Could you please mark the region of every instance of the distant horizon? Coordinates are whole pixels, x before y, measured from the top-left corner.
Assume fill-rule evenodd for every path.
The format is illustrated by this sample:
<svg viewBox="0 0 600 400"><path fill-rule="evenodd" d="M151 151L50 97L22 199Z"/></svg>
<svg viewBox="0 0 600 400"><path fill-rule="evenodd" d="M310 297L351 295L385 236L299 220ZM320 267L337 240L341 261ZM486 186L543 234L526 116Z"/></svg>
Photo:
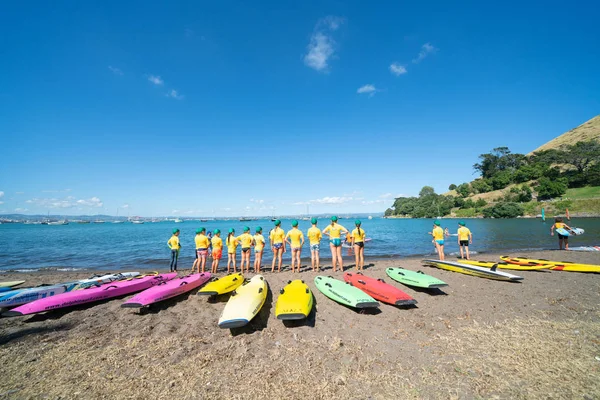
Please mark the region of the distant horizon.
<svg viewBox="0 0 600 400"><path fill-rule="evenodd" d="M357 212L349 213L346 212L342 213L325 213L305 215L306 214L291 214L273 215L245 216L178 216L174 215L154 216L119 216L107 214L97 214L91 215L83 214L79 215L63 214L16 214L14 213L0 214L0 218L15 217L46 218L58 218L62 217L91 219L96 218L129 219L137 218L146 219L180 219L185 220L208 219L241 219L245 218L260 219L283 218L301 218L310 217L327 218L335 215L340 218L344 218L348 216L383 216L385 212Z"/></svg>

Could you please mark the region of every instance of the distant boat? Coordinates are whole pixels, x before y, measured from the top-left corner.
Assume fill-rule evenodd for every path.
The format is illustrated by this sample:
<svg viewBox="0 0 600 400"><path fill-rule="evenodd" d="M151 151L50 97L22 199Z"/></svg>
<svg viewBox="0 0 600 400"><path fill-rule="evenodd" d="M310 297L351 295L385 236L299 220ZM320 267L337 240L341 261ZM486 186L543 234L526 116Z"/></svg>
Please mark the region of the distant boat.
<svg viewBox="0 0 600 400"><path fill-rule="evenodd" d="M65 220L61 220L63 221L57 221L47 222L47 225L68 225L69 222Z"/></svg>
<svg viewBox="0 0 600 400"><path fill-rule="evenodd" d="M247 221L252 221L252 219L250 218L241 218L238 220L242 222Z"/></svg>
<svg viewBox="0 0 600 400"><path fill-rule="evenodd" d="M88 224L91 222L87 220L77 220L79 221L75 221L79 224Z"/></svg>
<svg viewBox="0 0 600 400"><path fill-rule="evenodd" d="M176 223L180 223L185 222L179 218L175 218L177 219L174 219L175 224Z"/></svg>
<svg viewBox="0 0 600 400"><path fill-rule="evenodd" d="M368 218L370 220L374 219L373 218L373 217L369 215Z"/></svg>
<svg viewBox="0 0 600 400"><path fill-rule="evenodd" d="M113 224L121 224L125 222L126 221L112 221Z"/></svg>
<svg viewBox="0 0 600 400"><path fill-rule="evenodd" d="M132 220L131 222L134 224L144 224L144 221L140 220Z"/></svg>
<svg viewBox="0 0 600 400"><path fill-rule="evenodd" d="M105 221L101 220L94 220L93 222L97 224L105 223Z"/></svg>

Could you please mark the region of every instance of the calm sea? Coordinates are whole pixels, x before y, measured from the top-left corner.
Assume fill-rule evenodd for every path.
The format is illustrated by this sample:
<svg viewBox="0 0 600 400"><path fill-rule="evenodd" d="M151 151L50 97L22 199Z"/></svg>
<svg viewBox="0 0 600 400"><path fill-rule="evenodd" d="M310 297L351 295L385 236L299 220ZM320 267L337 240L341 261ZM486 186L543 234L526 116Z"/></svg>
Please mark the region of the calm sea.
<svg viewBox="0 0 600 400"><path fill-rule="evenodd" d="M273 225L270 219L246 222L232 221L185 222L181 223L168 222L137 224L126 223L122 224L72 224L60 226L9 224L0 224L0 270L36 270L42 268L112 270L162 269L168 268L170 252L166 244L174 228L180 228L182 248L180 259L180 269L189 268L194 260L194 243L195 229L203 225L208 230L219 228L226 233L232 226L240 235L244 226L250 226L253 233L256 226L262 226L265 238ZM466 223L474 235L474 242L470 249L480 254L479 258L485 258L485 252L511 251L514 255L520 250L557 248L557 238L549 235L550 221L543 222L539 219L513 219L509 220L467 219ZM375 219L363 221L362 227L372 239L365 248L365 258L399 258L411 256L428 256L435 253L427 232L431 230L432 220L424 219ZM570 225L586 229L586 234L571 239L571 246L600 246L600 218L572 219ZM459 251L455 236L447 239L446 254ZM458 219L442 219L442 226L456 233ZM323 259L330 259L328 244L323 240L321 254ZM339 222L349 229L354 227L354 220L344 219ZM310 226L309 221L300 221L299 227L305 232ZM290 228L291 220L282 220L282 226L286 231ZM353 258L348 249L344 249L344 257L350 262ZM303 259L311 258L306 244L303 250ZM271 253L268 248L263 259L270 263ZM290 256L290 251L284 255L284 262L289 262ZM319 226L322 230L328 221L320 220ZM221 264L226 264L226 254Z"/></svg>

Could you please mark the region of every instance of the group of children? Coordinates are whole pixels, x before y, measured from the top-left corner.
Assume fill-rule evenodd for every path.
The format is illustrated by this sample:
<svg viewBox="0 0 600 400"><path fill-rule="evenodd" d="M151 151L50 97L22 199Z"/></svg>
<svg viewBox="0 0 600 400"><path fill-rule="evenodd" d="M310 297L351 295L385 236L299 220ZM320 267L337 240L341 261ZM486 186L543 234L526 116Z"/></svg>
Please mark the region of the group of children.
<svg viewBox="0 0 600 400"><path fill-rule="evenodd" d="M242 236L235 236L235 229L230 228L224 244L219 228L207 233L206 229L202 227L196 230L195 242L196 248L196 259L192 267L193 271L204 272L207 258L212 257L211 272L216 274L225 244L228 253L227 272L237 272L236 258L237 247L241 245L241 272L249 272L251 249L254 248L255 257L253 265L255 273L260 273L263 253L266 245L266 241L260 226L255 229L255 235L250 234L250 227L244 227ZM320 271L320 242L324 235L328 236L332 256L333 272L337 271L338 266L343 272L342 247L342 234L346 235L346 239L354 250L357 270L362 270L364 266L364 252L365 232L361 227L361 220L354 221L356 228L350 233L346 228L337 223L338 218L333 216L330 223L321 231L317 226L317 218L311 218L312 225L307 232L310 248L312 270L316 272ZM298 221L293 220L291 224L292 228L286 233L281 227L281 221L277 219L268 237L273 256L271 272L274 272L276 262L280 273L282 265L282 256L290 246L292 253L291 266L292 272L300 272L301 260L301 251L305 242L304 234L298 227ZM172 237L166 242L171 251L170 271L176 271L178 258L181 247L179 239L180 229L174 229Z"/></svg>
<svg viewBox="0 0 600 400"><path fill-rule="evenodd" d="M444 249L445 238L451 236L448 228L444 229L441 228L441 224L439 220L435 220L432 231L427 234L432 235L433 239L432 241L438 253L439 258L442 262L445 258ZM473 244L473 236L470 230L466 226L464 221L458 222L459 227L457 233L458 243L460 251L460 258L464 259L466 254L466 259L470 260L469 251L469 244Z"/></svg>

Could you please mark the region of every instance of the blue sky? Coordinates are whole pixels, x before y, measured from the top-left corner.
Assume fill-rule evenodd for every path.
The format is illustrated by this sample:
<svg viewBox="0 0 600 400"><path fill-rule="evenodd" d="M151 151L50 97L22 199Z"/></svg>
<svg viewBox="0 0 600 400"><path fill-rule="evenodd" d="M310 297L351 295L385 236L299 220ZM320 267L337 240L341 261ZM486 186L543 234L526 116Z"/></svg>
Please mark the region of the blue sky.
<svg viewBox="0 0 600 400"><path fill-rule="evenodd" d="M0 127L2 150L0 177L0 213L107 214L156 215L269 215L310 212L372 212L385 210L397 194L415 195L424 184L444 193L449 184L471 180L477 156L498 146L507 146L516 152L528 152L599 113L600 35L594 17L600 10L597 2L551 2L542 7L536 2L462 2L460 7L441 2L288 1L284 2L190 2L42 1L5 3L0 18Z"/></svg>

